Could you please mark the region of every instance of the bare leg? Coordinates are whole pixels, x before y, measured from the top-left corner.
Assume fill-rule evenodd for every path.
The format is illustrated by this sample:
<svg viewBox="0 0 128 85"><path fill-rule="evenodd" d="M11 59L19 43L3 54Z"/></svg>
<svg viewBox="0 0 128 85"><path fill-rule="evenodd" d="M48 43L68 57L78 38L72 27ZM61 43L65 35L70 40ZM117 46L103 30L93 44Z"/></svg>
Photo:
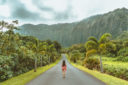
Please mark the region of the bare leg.
<svg viewBox="0 0 128 85"><path fill-rule="evenodd" d="M64 79L65 77L65 70L64 72Z"/></svg>
<svg viewBox="0 0 128 85"><path fill-rule="evenodd" d="M63 71L63 78L65 78L65 71Z"/></svg>

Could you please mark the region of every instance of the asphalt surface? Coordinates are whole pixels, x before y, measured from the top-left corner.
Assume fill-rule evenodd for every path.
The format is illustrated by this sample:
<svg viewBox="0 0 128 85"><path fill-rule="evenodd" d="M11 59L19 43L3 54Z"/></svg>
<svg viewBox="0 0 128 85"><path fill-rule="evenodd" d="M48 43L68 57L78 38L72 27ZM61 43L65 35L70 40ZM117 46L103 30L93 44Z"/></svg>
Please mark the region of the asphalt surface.
<svg viewBox="0 0 128 85"><path fill-rule="evenodd" d="M63 57L61 61L55 66L44 73L31 81L26 85L106 85L106 84L95 78L87 73L84 72L79 70L71 65L69 63L66 58L64 54L62 55ZM62 72L61 68L62 60L65 60L66 60L67 67L66 78L63 78L62 76Z"/></svg>

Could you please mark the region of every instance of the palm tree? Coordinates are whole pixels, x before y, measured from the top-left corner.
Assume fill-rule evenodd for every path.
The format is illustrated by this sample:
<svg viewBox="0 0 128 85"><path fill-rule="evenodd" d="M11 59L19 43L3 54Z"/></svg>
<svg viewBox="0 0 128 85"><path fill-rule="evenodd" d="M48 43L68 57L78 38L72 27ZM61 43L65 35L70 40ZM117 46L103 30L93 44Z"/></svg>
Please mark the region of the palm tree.
<svg viewBox="0 0 128 85"><path fill-rule="evenodd" d="M12 21L12 23L17 24L19 23L18 20L14 20L16 21Z"/></svg>
<svg viewBox="0 0 128 85"><path fill-rule="evenodd" d="M3 38L4 36L3 41L3 43L1 45L1 50L2 48L4 52L4 48L8 47L6 46L10 47L11 46L11 42L12 44L14 40L13 41L14 35L12 34L14 34L13 30L18 28L16 27L15 27L13 23L18 24L18 20L15 21L14 20L12 24L8 24L8 23L4 21L0 21L0 27L1 25L0 30L3 30L3 28L7 28L9 30L5 33L7 33L6 38L4 34ZM7 43L8 43L8 45L4 45Z"/></svg>
<svg viewBox="0 0 128 85"><path fill-rule="evenodd" d="M3 30L4 27L7 27L8 23L4 21L0 21L0 27L1 25L0 30Z"/></svg>

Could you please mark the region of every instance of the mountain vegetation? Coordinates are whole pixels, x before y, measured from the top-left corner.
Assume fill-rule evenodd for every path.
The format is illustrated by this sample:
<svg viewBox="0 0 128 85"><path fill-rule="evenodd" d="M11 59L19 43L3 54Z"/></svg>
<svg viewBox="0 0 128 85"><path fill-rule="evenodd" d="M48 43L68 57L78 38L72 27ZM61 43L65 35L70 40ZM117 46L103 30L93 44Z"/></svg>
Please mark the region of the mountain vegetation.
<svg viewBox="0 0 128 85"><path fill-rule="evenodd" d="M64 46L71 46L72 44L85 43L83 42L87 41L88 37L93 36L97 38L95 39L99 39L101 35L103 35L105 33L109 33L111 34L113 39L119 35L124 31L127 31L128 29L128 9L124 8L120 8L122 9L117 9L115 10L104 14L98 15L93 16L78 22L71 23L59 24L50 25L42 24L35 25L31 24L25 24L19 27L22 28L16 32L18 32L23 35L29 35L34 36L41 40L45 40L49 39L51 40L55 40L62 44Z"/></svg>

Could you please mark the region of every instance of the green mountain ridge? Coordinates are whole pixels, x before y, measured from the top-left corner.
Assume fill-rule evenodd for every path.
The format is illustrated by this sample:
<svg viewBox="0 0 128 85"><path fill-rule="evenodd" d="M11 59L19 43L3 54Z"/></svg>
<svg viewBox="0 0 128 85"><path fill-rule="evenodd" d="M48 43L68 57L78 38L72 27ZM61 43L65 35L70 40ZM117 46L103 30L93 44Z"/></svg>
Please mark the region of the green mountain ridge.
<svg viewBox="0 0 128 85"><path fill-rule="evenodd" d="M117 37L119 35L124 31L128 31L128 9L124 8L120 8L122 9L117 9L113 11L100 15L96 15L83 20L79 22L70 23L56 24L51 25L41 24L36 25L30 24L25 24L21 26L20 25L21 30L16 31L24 35L29 35L34 36L40 39L41 40L45 40L49 39L51 40L55 40L59 42L64 46L69 46L73 44L82 43L83 43L87 40L89 36L96 36L94 37L98 38L103 34L107 32L107 33L111 33L113 36L113 38Z"/></svg>

